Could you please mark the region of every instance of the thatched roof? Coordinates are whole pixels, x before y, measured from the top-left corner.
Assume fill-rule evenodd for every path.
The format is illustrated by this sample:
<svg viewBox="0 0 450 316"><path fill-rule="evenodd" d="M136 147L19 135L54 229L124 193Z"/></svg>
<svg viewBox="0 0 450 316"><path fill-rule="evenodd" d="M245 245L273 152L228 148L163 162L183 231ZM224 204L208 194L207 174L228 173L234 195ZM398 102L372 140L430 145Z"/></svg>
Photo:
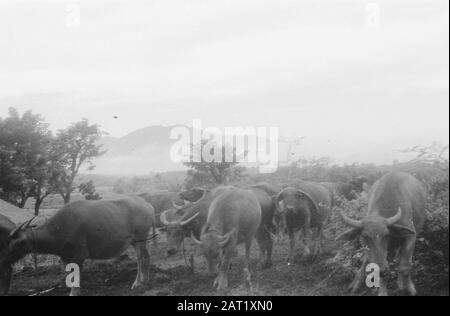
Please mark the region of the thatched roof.
<svg viewBox="0 0 450 316"><path fill-rule="evenodd" d="M9 218L10 220L16 224L22 223L33 218L33 214L31 211L27 210L21 209L11 204L0 199L0 214L1 214Z"/></svg>

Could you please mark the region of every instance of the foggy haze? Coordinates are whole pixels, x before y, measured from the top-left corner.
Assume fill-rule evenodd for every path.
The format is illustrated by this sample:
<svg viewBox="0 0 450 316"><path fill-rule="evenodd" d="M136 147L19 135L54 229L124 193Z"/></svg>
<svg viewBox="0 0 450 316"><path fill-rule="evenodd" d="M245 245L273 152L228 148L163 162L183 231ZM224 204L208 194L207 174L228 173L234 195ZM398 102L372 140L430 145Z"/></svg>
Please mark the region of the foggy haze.
<svg viewBox="0 0 450 316"><path fill-rule="evenodd" d="M304 156L330 156L338 163L367 162L388 163L405 157L397 151L415 145L427 145L434 141L448 144L449 125L448 60L448 0L420 1L341 1L329 0L307 1L221 1L217 0L187 1L35 1L0 1L0 117L6 116L9 106L42 114L55 130L66 127L69 123L86 117L114 137L121 137L140 128L181 124L191 125L193 119L201 119L204 126L268 126L279 127L281 135L306 137L297 151ZM79 26L67 26L67 20L73 12L72 3L79 5Z"/></svg>

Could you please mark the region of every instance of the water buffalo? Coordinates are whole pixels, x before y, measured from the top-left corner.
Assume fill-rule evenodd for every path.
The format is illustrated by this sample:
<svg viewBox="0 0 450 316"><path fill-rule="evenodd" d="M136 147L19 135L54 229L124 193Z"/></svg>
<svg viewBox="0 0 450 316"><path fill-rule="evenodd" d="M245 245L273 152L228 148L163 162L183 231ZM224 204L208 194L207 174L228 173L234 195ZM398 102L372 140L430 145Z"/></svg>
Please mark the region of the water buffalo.
<svg viewBox="0 0 450 316"><path fill-rule="evenodd" d="M204 226L200 241L193 236L194 242L198 244L208 263L208 270L210 274L217 274L219 262L220 268L219 274L214 283L219 291L227 290L228 284L228 279L227 275L230 265L232 256L235 251L236 246L240 244L245 244L246 258L246 264L244 270L247 282L251 290L250 259L250 253L252 242L261 223L261 207L256 197L252 193L247 190L236 188L227 191L217 197L210 206L206 225Z"/></svg>
<svg viewBox="0 0 450 316"><path fill-rule="evenodd" d="M174 210L165 211L161 216L161 221L166 227L168 243L168 255L172 255L176 253L185 238L191 237L192 233L196 238L200 238L201 230L206 223L209 207L214 199L220 194L232 188L231 186L222 186L213 190L199 189L197 188L182 192L182 198L191 201L196 201L185 207L173 207L183 214L176 220L169 220L168 217L174 214ZM273 219L275 211L275 205L271 198L272 195L278 193L281 189L266 183L261 183L245 188L253 194L257 198L262 210L262 221L257 233L257 240L261 253L262 268L267 268L272 266L272 258L273 242L272 233L274 230ZM194 197L202 196L198 202Z"/></svg>
<svg viewBox="0 0 450 316"><path fill-rule="evenodd" d="M274 219L277 208L272 198L273 195L278 194L282 189L278 187L267 183L258 183L258 184L245 188L256 196L261 208L261 224L256 235L257 242L261 252L261 256L262 268L268 268L272 266L273 236L276 230L274 226Z"/></svg>
<svg viewBox="0 0 450 316"><path fill-rule="evenodd" d="M375 183L369 195L368 214L361 220L351 219L343 213L341 214L345 222L352 228L337 238L338 240L355 238L361 236L366 248L364 263L350 287L354 294L362 284L367 263L376 263L380 268L380 276L385 275L389 268L388 259L388 252L393 253L397 251L399 267L398 285L401 290L405 289L411 295L416 295L416 290L411 278L411 272L416 239L423 227L426 216L425 206L426 202L426 192L421 183L415 178L407 173L393 172L384 176ZM382 279L378 293L381 297L387 295L385 283Z"/></svg>
<svg viewBox="0 0 450 316"><path fill-rule="evenodd" d="M14 223L4 216L0 214L0 258L4 258L6 256L8 249L8 237L15 228ZM5 295L8 293L10 286L12 274L12 264L5 262L0 262L0 295Z"/></svg>
<svg viewBox="0 0 450 316"><path fill-rule="evenodd" d="M327 220L331 211L332 197L330 193L325 187L320 184L311 182L303 182L297 183L297 187L288 187L283 190L277 195L273 197L275 203L279 214L283 217L284 224L288 232L290 243L290 251L288 259L288 264L292 264L294 255L295 243L295 233L300 230L303 237L302 245L306 256L311 255L307 240L308 235L311 228L315 229L313 239L315 240L314 255L320 253L323 231L323 227Z"/></svg>
<svg viewBox="0 0 450 316"><path fill-rule="evenodd" d="M138 270L137 277L132 288L134 289L149 281L149 256L146 246L146 241L154 221L154 209L142 199L137 197L128 197L119 200L83 201L74 202L65 206L44 224L35 229L29 227L29 222L22 225L11 232L8 239L7 252L0 260L0 267L7 267L30 253L58 255L66 263L73 263L78 264L81 270L83 263L86 259L102 260L115 258L121 255L131 244L135 249L137 254ZM80 288L72 288L71 295L75 296L80 293ZM2 270L0 275L5 275L8 271Z"/></svg>
<svg viewBox="0 0 450 316"><path fill-rule="evenodd" d="M179 206L184 205L184 200L180 198L178 193L174 192L157 192L153 193L144 193L137 195L144 199L147 203L151 204L154 209L156 221L156 226L161 227L162 223L159 220L160 215L166 210L171 209L174 204Z"/></svg>
<svg viewBox="0 0 450 316"><path fill-rule="evenodd" d="M221 186L212 190L203 189L200 199L181 207L176 205L171 206L174 208L165 211L161 214L160 219L161 223L165 226L168 244L167 254L172 255L176 254L182 243L185 238L190 238L192 234L200 239L201 231L206 222L209 208L215 197L227 190L231 189L231 186ZM194 192L201 189L194 189ZM191 199L187 199L186 200L191 201ZM189 194L189 191L185 191Z"/></svg>

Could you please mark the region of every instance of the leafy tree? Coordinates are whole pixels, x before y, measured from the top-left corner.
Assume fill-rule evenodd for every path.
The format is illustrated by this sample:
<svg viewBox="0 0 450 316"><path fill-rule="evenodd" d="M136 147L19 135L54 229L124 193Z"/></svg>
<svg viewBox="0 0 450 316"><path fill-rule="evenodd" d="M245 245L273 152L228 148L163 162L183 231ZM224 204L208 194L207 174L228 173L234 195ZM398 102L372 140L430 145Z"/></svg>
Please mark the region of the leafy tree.
<svg viewBox="0 0 450 316"><path fill-rule="evenodd" d="M216 146L208 140L203 140L201 143L195 146L201 146L201 152L203 153L205 148L209 149L212 156L215 156L216 151L221 151L221 160L219 161L214 160L211 162L205 161L203 156L199 159L193 159L193 155L190 160L183 164L191 169L187 173L187 177L185 181L185 187L189 188L191 187L198 186L213 187L219 185L223 185L235 180L241 176L245 168L238 166L239 162L237 161L235 148L233 151L233 161L226 161L226 152L231 149L224 146Z"/></svg>
<svg viewBox="0 0 450 316"><path fill-rule="evenodd" d="M96 189L92 180L85 183L80 184L79 187L79 192L84 196L86 200L98 200L102 199L100 195L96 191Z"/></svg>
<svg viewBox="0 0 450 316"><path fill-rule="evenodd" d="M93 163L94 159L106 152L101 150L102 146L98 144L99 140L103 134L100 130L100 126L95 124L90 125L87 118L73 124L67 128L58 132L55 142L55 152L58 157L59 180L58 191L66 204L70 202L72 193L75 189L73 184L75 179L79 172L81 167L86 164L89 170L93 170L95 167Z"/></svg>
<svg viewBox="0 0 450 316"><path fill-rule="evenodd" d="M33 184L31 195L35 200L34 210L37 217L39 214L40 208L45 198L54 193L58 192L59 181L61 173L59 169L59 165L54 152L54 145L53 140L46 149L46 151L40 158L39 163L33 166L30 176L30 180Z"/></svg>
<svg viewBox="0 0 450 316"><path fill-rule="evenodd" d="M0 179L1 197L6 200L22 208L24 207L28 199L34 196L36 191L36 183L41 181L34 178L43 178L37 175L45 159L48 148L52 140L52 136L48 129L48 126L40 115L34 114L30 111L25 112L22 116L16 109L10 108L8 117L4 119L0 119Z"/></svg>

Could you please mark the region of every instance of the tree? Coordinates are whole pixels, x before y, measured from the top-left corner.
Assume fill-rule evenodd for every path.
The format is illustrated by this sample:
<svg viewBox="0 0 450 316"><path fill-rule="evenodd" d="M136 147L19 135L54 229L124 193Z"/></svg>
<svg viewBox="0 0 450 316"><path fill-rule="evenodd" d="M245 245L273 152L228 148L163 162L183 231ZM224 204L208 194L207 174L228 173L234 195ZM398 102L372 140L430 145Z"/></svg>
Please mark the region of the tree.
<svg viewBox="0 0 450 316"><path fill-rule="evenodd" d="M449 162L449 145L444 146L436 142L435 142L428 146L415 146L415 147L402 150L402 152L407 153L412 153L416 154L415 161L420 161L435 164L443 164L448 166Z"/></svg>
<svg viewBox="0 0 450 316"><path fill-rule="evenodd" d="M188 171L185 183L185 187L190 188L196 186L200 186L211 187L219 185L223 185L237 179L242 175L244 168L237 165L240 163L237 161L235 148L233 150L234 154L233 157L233 161L226 161L226 151L230 149L225 146L215 146L208 140L203 140L200 144L191 146L201 146L201 153L207 147L210 151L211 155L214 156L215 151L219 150L223 154L219 155L223 158L219 161L215 161L209 162L205 161L203 156L199 159L194 160L193 157L188 161L183 164L192 169Z"/></svg>
<svg viewBox="0 0 450 316"><path fill-rule="evenodd" d="M86 118L81 121L74 123L66 129L59 131L56 138L55 145L55 152L58 158L59 182L58 190L63 199L66 204L70 202L72 193L75 189L73 184L75 179L83 165L87 164L89 170L93 170L95 167L92 161L106 152L101 150L102 146L98 143L103 134L100 130L99 124L90 125Z"/></svg>
<svg viewBox="0 0 450 316"><path fill-rule="evenodd" d="M444 198L448 200L449 184L449 145L442 145L436 142L435 142L428 146L417 146L403 150L402 152L415 154L417 157L408 163L414 167L413 173L422 181L426 183L430 192L435 200L439 197ZM421 174L416 174L420 172Z"/></svg>
<svg viewBox="0 0 450 316"><path fill-rule="evenodd" d="M41 116L28 111L21 116L19 112L14 108L10 108L8 117L4 119L0 119L0 179L1 197L19 207L23 208L29 198L35 196L36 182L35 177L45 158L52 136L48 129L48 124L46 124Z"/></svg>
<svg viewBox="0 0 450 316"><path fill-rule="evenodd" d="M92 180L88 181L79 185L79 189L80 193L84 196L86 200L98 200L102 199L100 195L96 191L96 189Z"/></svg>
<svg viewBox="0 0 450 316"><path fill-rule="evenodd" d="M45 198L54 193L58 193L58 186L60 185L60 181L59 181L61 173L59 169L59 165L54 150L54 139L47 149L46 155L41 157L40 163L33 167L33 171L31 175L31 181L33 181L33 188L31 192L31 196L35 199L34 212L35 210L35 216L39 215L40 208Z"/></svg>

